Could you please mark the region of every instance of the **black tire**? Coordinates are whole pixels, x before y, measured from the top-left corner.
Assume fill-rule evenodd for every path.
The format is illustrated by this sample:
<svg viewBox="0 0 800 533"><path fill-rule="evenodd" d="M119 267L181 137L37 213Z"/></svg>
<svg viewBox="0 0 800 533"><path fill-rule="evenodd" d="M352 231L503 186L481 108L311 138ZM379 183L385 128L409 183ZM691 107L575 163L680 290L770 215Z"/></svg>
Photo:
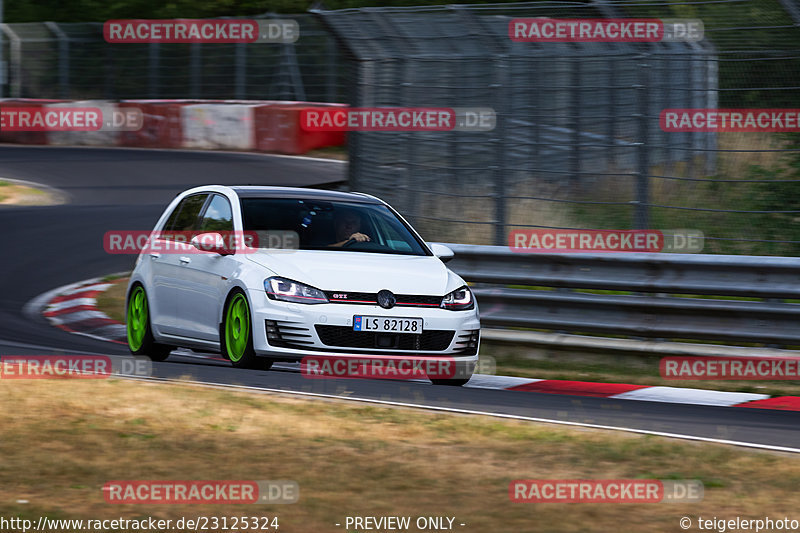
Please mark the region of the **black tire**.
<svg viewBox="0 0 800 533"><path fill-rule="evenodd" d="M274 361L265 357L260 357L256 356L256 361L253 368L259 370L267 371L271 369L273 365Z"/></svg>
<svg viewBox="0 0 800 533"><path fill-rule="evenodd" d="M174 347L155 342L152 332L147 295L142 285L137 283L130 291L126 303L126 337L129 349L133 355L149 357L153 361L159 362L167 359Z"/></svg>
<svg viewBox="0 0 800 533"><path fill-rule="evenodd" d="M431 382L435 385L461 386L467 383L470 379L431 379Z"/></svg>
<svg viewBox="0 0 800 533"><path fill-rule="evenodd" d="M234 367L261 370L269 370L274 362L270 359L258 356L255 352L253 346L253 326L250 311L250 305L244 292L240 289L234 289L229 295L225 305L222 322L220 326L220 348L222 356L230 361Z"/></svg>

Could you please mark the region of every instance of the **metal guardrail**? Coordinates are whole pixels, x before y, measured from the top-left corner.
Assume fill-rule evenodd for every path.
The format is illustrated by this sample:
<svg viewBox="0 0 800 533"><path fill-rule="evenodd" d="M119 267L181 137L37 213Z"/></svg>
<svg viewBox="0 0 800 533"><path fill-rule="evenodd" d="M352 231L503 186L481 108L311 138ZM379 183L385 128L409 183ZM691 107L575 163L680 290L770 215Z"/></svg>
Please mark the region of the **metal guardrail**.
<svg viewBox="0 0 800 533"><path fill-rule="evenodd" d="M785 299L800 299L800 258L778 257L639 253L621 254L566 254L516 253L505 247L445 244L457 254L447 265L471 284L480 306L482 324L487 326L520 327L575 333L594 333L682 340L715 340L728 342L800 345L800 303L789 303ZM584 292L588 289L607 293Z"/></svg>

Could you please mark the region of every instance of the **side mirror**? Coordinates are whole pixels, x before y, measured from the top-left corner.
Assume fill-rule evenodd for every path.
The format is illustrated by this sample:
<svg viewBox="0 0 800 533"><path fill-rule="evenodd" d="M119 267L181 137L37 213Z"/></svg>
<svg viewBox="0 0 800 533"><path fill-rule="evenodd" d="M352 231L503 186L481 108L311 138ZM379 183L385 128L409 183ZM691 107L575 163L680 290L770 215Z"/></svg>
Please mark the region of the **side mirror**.
<svg viewBox="0 0 800 533"><path fill-rule="evenodd" d="M192 237L190 244L199 250L209 252L217 253L221 255L232 255L231 251L227 246L222 236L218 233L201 233Z"/></svg>
<svg viewBox="0 0 800 533"><path fill-rule="evenodd" d="M442 244L436 243L429 243L429 246L434 255L445 263L451 260L454 256L454 252L448 247Z"/></svg>

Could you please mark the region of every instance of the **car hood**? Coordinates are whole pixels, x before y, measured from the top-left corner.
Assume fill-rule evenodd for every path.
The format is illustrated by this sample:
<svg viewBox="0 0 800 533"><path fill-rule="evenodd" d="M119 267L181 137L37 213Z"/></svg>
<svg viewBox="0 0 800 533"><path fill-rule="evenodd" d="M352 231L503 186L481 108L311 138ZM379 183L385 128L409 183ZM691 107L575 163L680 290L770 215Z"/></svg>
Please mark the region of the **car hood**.
<svg viewBox="0 0 800 533"><path fill-rule="evenodd" d="M433 256L413 256L355 252L304 250L285 252L269 252L260 250L247 256L249 260L269 269L277 275L310 285L323 290L329 290L374 293L384 289L389 290L397 294L443 295L457 287L461 279L446 268L438 258Z"/></svg>

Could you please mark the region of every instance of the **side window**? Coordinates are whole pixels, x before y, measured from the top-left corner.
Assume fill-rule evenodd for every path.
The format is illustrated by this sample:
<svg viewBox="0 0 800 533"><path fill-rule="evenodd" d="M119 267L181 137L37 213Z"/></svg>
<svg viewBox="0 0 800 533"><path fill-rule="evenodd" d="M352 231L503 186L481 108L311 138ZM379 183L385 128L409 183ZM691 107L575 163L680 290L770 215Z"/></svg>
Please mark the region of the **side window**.
<svg viewBox="0 0 800 533"><path fill-rule="evenodd" d="M164 231L195 231L199 214L208 196L207 194L196 194L183 199L171 214L164 227Z"/></svg>
<svg viewBox="0 0 800 533"><path fill-rule="evenodd" d="M227 198L220 195L214 195L206 210L200 226L200 232L219 232L223 231L228 232L233 231L233 220L231 206Z"/></svg>

